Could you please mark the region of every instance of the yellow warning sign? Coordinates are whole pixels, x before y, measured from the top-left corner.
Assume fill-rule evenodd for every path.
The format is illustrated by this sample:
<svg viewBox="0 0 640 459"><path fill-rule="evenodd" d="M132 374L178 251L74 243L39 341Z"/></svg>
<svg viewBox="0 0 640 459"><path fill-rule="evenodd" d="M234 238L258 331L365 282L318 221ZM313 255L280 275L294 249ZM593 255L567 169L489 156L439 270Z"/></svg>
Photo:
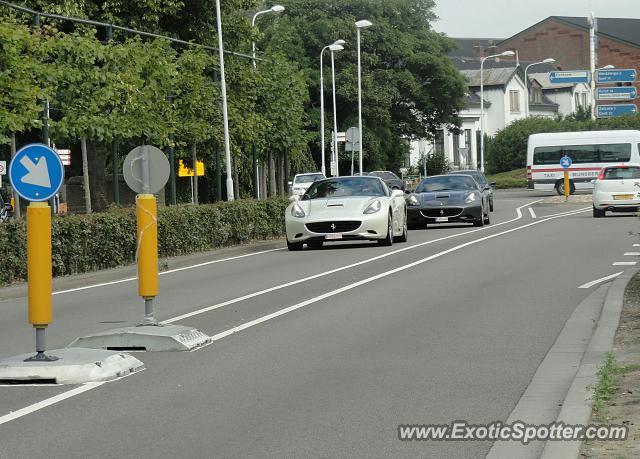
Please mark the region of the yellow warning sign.
<svg viewBox="0 0 640 459"><path fill-rule="evenodd" d="M193 177L193 169L189 168L185 166L183 160L179 160L179 166L178 177ZM197 161L197 176L204 176L205 174L204 161Z"/></svg>

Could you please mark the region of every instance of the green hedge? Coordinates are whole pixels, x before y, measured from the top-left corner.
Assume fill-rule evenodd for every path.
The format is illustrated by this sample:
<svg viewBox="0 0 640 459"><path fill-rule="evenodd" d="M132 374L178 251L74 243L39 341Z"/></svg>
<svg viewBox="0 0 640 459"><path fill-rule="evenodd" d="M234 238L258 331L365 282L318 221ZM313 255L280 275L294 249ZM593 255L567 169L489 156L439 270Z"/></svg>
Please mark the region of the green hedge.
<svg viewBox="0 0 640 459"><path fill-rule="evenodd" d="M285 199L272 199L263 201L243 200L198 206L184 205L159 208L158 221L159 254L160 258L188 254L238 244L253 240L277 238L284 234L284 211L288 203ZM54 276L77 274L134 263L136 246L136 221L134 208L126 208L88 215L76 215L54 218L52 226L52 256ZM0 261L0 285L26 280L26 244L25 221L21 219L12 220L0 225L0 246L2 250Z"/></svg>

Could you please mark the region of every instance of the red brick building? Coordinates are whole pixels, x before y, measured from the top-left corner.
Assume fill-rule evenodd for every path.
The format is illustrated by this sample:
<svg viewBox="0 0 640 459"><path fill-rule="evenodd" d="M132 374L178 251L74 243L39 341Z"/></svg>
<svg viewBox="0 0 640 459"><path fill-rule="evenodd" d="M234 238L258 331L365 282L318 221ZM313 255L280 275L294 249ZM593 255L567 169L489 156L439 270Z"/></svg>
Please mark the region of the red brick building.
<svg viewBox="0 0 640 459"><path fill-rule="evenodd" d="M506 50L518 51L519 60L532 62L551 57L556 60L555 66L560 70L590 69L589 25L586 17L552 16L497 44L499 52ZM640 75L640 19L614 18L597 18L597 30L596 67L611 65L621 69L634 68ZM636 80L635 85L640 94L640 81ZM634 101L640 108L640 100Z"/></svg>

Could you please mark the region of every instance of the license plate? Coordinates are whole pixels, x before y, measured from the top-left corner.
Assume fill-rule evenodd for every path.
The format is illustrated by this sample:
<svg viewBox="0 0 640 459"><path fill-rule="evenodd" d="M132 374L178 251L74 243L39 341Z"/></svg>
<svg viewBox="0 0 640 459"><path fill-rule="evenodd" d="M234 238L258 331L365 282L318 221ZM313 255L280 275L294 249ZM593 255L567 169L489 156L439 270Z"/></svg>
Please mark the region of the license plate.
<svg viewBox="0 0 640 459"><path fill-rule="evenodd" d="M633 199L634 194L625 194L623 195L614 195L613 198L615 200L629 200Z"/></svg>
<svg viewBox="0 0 640 459"><path fill-rule="evenodd" d="M448 222L448 217L436 217L435 221L438 222Z"/></svg>
<svg viewBox="0 0 640 459"><path fill-rule="evenodd" d="M343 237L342 233L333 233L329 234L326 234L325 237L326 240L339 240L343 238Z"/></svg>

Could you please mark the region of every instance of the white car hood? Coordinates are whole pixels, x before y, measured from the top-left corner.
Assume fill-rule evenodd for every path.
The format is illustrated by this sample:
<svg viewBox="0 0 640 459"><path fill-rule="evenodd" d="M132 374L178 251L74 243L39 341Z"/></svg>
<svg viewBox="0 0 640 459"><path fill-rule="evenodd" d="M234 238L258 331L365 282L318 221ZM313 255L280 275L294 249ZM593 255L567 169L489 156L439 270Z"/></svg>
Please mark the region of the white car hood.
<svg viewBox="0 0 640 459"><path fill-rule="evenodd" d="M300 201L299 204L303 209L308 217L317 220L327 218L343 218L347 219L354 218L362 218L363 212L370 203L377 199L381 200L383 203L389 198L383 197L344 197L340 198L318 199L304 201Z"/></svg>

